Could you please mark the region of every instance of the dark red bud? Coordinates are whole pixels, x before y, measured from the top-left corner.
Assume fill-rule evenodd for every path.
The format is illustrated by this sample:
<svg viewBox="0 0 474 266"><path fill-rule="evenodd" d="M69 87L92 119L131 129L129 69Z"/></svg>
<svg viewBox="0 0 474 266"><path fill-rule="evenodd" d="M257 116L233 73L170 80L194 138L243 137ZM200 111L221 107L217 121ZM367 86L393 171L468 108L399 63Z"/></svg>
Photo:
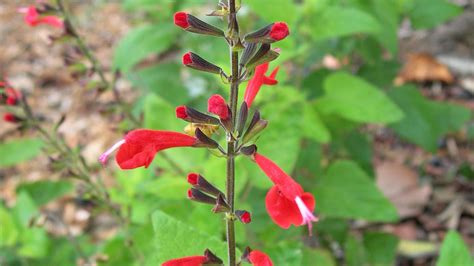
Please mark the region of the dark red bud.
<svg viewBox="0 0 474 266"><path fill-rule="evenodd" d="M5 113L3 117L3 120L10 123L16 123L21 122L22 119L18 117L11 113Z"/></svg>
<svg viewBox="0 0 474 266"><path fill-rule="evenodd" d="M188 199L199 202L213 205L216 203L216 199L210 196L205 194L197 189L193 188L190 188L187 193Z"/></svg>
<svg viewBox="0 0 474 266"><path fill-rule="evenodd" d="M283 39L289 35L289 30L287 24L283 22L275 22L264 27L258 30L248 34L244 37L244 41L252 43L272 43Z"/></svg>
<svg viewBox="0 0 474 266"><path fill-rule="evenodd" d="M196 173L189 173L187 179L188 183L194 186L194 188L207 193L214 196L218 196L220 194L224 195L221 191L214 186L201 175L200 175Z"/></svg>
<svg viewBox="0 0 474 266"><path fill-rule="evenodd" d="M248 211L242 210L236 210L235 213L238 218L242 223L247 224L251 222L251 215Z"/></svg>
<svg viewBox="0 0 474 266"><path fill-rule="evenodd" d="M192 61L191 52L187 52L189 53L184 54L182 58L182 62L184 65L188 65L192 63Z"/></svg>
<svg viewBox="0 0 474 266"><path fill-rule="evenodd" d="M194 186L195 185L197 185L199 177L199 174L193 173L189 173L187 179L188 183Z"/></svg>
<svg viewBox="0 0 474 266"><path fill-rule="evenodd" d="M221 74L223 70L219 67L209 62L198 55L192 52L187 52L189 53L184 54L182 58L182 62L185 66L198 70L215 74Z"/></svg>
<svg viewBox="0 0 474 266"><path fill-rule="evenodd" d="M227 212L230 211L230 207L226 201L224 196L221 192L217 197L215 207L211 210L215 213Z"/></svg>

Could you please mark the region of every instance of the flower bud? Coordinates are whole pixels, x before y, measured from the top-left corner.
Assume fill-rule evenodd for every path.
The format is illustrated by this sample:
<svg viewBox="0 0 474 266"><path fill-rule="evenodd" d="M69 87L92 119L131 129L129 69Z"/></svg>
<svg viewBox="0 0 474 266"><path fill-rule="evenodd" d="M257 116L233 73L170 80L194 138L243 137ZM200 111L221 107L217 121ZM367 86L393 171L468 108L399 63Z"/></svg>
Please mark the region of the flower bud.
<svg viewBox="0 0 474 266"><path fill-rule="evenodd" d="M247 34L244 38L244 42L250 42L254 43L258 42L263 43L272 43L281 40L285 38L289 35L289 30L287 24L283 22L276 22L251 33Z"/></svg>
<svg viewBox="0 0 474 266"><path fill-rule="evenodd" d="M177 12L174 16L174 24L182 28L187 31L196 33L214 36L219 36L223 37L225 36L224 32L220 29L209 24L197 18L196 17L185 12Z"/></svg>
<svg viewBox="0 0 474 266"><path fill-rule="evenodd" d="M252 120L243 137L243 143L247 143L248 142L258 135L261 131L265 129L269 122L260 118L260 112L256 111Z"/></svg>
<svg viewBox="0 0 474 266"><path fill-rule="evenodd" d="M210 138L205 134L198 128L196 128L195 132L195 136L198 140L198 142L194 145L197 147L204 147L211 148L213 149L218 147L219 146L217 142Z"/></svg>
<svg viewBox="0 0 474 266"><path fill-rule="evenodd" d="M188 183L190 183L195 188L199 190L207 193L214 196L218 196L219 194L223 194L221 191L211 184L202 176L196 173L189 173L187 179Z"/></svg>
<svg viewBox="0 0 474 266"><path fill-rule="evenodd" d="M210 249L206 249L204 253L204 255L206 258L205 265L223 265L223 261L209 250Z"/></svg>
<svg viewBox="0 0 474 266"><path fill-rule="evenodd" d="M247 156L253 156L257 151L257 146L255 145L249 145L251 146L242 147L240 150L241 153Z"/></svg>
<svg viewBox="0 0 474 266"><path fill-rule="evenodd" d="M5 113L3 117L3 119L5 122L14 123L18 123L22 121L22 120L24 120L19 117L11 113Z"/></svg>
<svg viewBox="0 0 474 266"><path fill-rule="evenodd" d="M217 125L219 124L219 120L211 116L207 115L192 108L182 105L184 106L178 106L176 109L176 117L192 123Z"/></svg>
<svg viewBox="0 0 474 266"><path fill-rule="evenodd" d="M279 54L279 53L273 50L271 50L271 45L269 44L262 44L257 52L253 56L245 65L246 68L251 69L252 69L259 65L270 62L278 58Z"/></svg>
<svg viewBox="0 0 474 266"><path fill-rule="evenodd" d="M243 52L240 60L240 64L241 66L245 66L246 64L251 58L255 53L257 49L257 44L255 43L247 43Z"/></svg>
<svg viewBox="0 0 474 266"><path fill-rule="evenodd" d="M219 67L207 61L196 54L191 52L187 52L189 53L184 54L182 58L182 63L186 66L197 70L211 73L218 74L222 73L222 69Z"/></svg>
<svg viewBox="0 0 474 266"><path fill-rule="evenodd" d="M246 102L244 101L241 106L238 119L237 122L236 129L239 137L242 133L246 123L248 115L248 107Z"/></svg>
<svg viewBox="0 0 474 266"><path fill-rule="evenodd" d="M205 194L197 189L193 188L190 188L187 193L188 199L199 202L213 205L216 204L217 200L214 198L206 194Z"/></svg>
<svg viewBox="0 0 474 266"><path fill-rule="evenodd" d="M237 217L242 223L247 224L251 222L251 215L248 211L242 210L236 210L235 213Z"/></svg>
<svg viewBox="0 0 474 266"><path fill-rule="evenodd" d="M208 99L208 112L218 115L221 120L228 120L230 115L230 111L228 106L225 101L225 100L221 95L215 94Z"/></svg>
<svg viewBox="0 0 474 266"><path fill-rule="evenodd" d="M212 210L215 213L227 212L230 211L231 208L230 207L226 201L224 196L221 192L220 195L219 193L216 200L216 204Z"/></svg>

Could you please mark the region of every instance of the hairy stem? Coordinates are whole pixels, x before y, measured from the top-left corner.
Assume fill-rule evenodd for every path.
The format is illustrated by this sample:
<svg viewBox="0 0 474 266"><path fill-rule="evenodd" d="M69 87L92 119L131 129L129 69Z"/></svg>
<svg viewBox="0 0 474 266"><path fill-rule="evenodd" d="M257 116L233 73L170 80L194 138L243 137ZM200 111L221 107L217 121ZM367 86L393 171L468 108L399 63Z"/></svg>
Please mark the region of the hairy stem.
<svg viewBox="0 0 474 266"><path fill-rule="evenodd" d="M226 188L227 200L231 210L227 216L227 221L226 232L228 248L228 266L236 266L236 258L235 231L234 226L235 218L234 214L235 170L235 140L233 134L236 122L239 80L239 73L238 52L233 50L233 43L230 41L231 73L232 71L230 82L230 97L229 102L232 113L232 132L227 134L227 161ZM228 3L230 13L229 16L229 21L237 18L236 15L235 0L229 0ZM229 28L236 24L229 22Z"/></svg>

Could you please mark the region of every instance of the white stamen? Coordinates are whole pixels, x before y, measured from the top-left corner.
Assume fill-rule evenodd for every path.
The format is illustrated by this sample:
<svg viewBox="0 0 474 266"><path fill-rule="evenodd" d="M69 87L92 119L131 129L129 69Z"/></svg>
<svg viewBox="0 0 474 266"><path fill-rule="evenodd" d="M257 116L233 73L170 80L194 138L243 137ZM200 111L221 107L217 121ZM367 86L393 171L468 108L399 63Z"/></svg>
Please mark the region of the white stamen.
<svg viewBox="0 0 474 266"><path fill-rule="evenodd" d="M295 201L298 207L303 219L302 225L307 224L308 226L310 236L312 233L312 222L317 222L318 220L319 219L315 216L313 214L307 207L300 197L296 196Z"/></svg>
<svg viewBox="0 0 474 266"><path fill-rule="evenodd" d="M126 142L125 141L124 138L116 143L110 148L106 151L99 157L99 160L104 166L108 158L108 156L122 145Z"/></svg>

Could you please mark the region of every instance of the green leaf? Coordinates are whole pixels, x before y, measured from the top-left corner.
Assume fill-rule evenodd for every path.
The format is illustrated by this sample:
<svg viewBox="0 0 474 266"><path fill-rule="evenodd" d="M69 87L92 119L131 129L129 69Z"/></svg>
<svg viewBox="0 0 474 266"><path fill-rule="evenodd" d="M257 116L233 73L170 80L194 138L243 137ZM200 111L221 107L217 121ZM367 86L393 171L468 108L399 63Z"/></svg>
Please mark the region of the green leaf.
<svg viewBox="0 0 474 266"><path fill-rule="evenodd" d="M322 214L330 217L349 218L364 219L370 221L396 221L398 218L397 210L383 194L378 189L367 174L355 163L351 161L340 160L331 164L325 175L320 178L314 193L317 204L316 209ZM334 195L337 195L337 200L334 200Z"/></svg>
<svg viewBox="0 0 474 266"><path fill-rule="evenodd" d="M329 76L325 81L324 87L325 91L325 95L316 103L319 109L326 113L334 113L344 118L358 122L365 122L384 123L395 122L399 120L403 117L403 113L384 93L365 81L349 74L343 72L339 72Z"/></svg>
<svg viewBox="0 0 474 266"><path fill-rule="evenodd" d="M404 86L390 91L389 95L393 101L397 103L404 111L407 115L402 120L390 125L399 135L421 146L427 150L432 152L436 151L440 138L446 133L457 130L470 119L470 113L468 109L454 104L439 103L434 101L426 100L416 88L412 86Z"/></svg>
<svg viewBox="0 0 474 266"><path fill-rule="evenodd" d="M399 17L396 0L386 0L382 1L376 0L371 0L371 7L373 12L380 23L383 29L377 33L373 36L383 45L388 49L393 56L396 56L398 52L398 23Z"/></svg>
<svg viewBox="0 0 474 266"><path fill-rule="evenodd" d="M446 0L416 0L412 8L409 12L409 16L413 25L415 29L431 28L440 24L462 13L462 8Z"/></svg>
<svg viewBox="0 0 474 266"><path fill-rule="evenodd" d="M73 185L67 181L55 181L43 180L45 181L40 181L21 184L17 189L17 191L24 191L28 193L38 206L44 205L50 201L62 196L68 193L73 189Z"/></svg>
<svg viewBox="0 0 474 266"><path fill-rule="evenodd" d="M304 136L308 138L316 141L321 143L325 143L329 142L331 138L330 133L322 121L316 109L309 104L304 104L303 113L303 128L302 126Z"/></svg>
<svg viewBox="0 0 474 266"><path fill-rule="evenodd" d="M367 251L367 259L371 265L382 266L387 266L394 265L397 250L398 242L398 238L391 234L380 232L365 232L364 234L363 241L365 248Z"/></svg>
<svg viewBox="0 0 474 266"><path fill-rule="evenodd" d="M18 254L25 257L40 258L46 256L49 248L50 242L47 233L41 228L28 228L22 232L20 242L21 240L21 245L18 251Z"/></svg>
<svg viewBox="0 0 474 266"><path fill-rule="evenodd" d="M354 236L353 235L349 235L344 246L345 252L346 265L349 266L355 266L366 265L366 252L363 245L361 245L359 240Z"/></svg>
<svg viewBox="0 0 474 266"><path fill-rule="evenodd" d="M34 201L29 194L25 191L22 191L17 195L17 199L16 204L12 210L12 212L15 216L16 220L23 228L27 228L30 221L38 212L38 210L37 206Z"/></svg>
<svg viewBox="0 0 474 266"><path fill-rule="evenodd" d="M378 21L371 15L363 11L350 7L332 6L324 9L320 12L311 15L309 23L313 29L311 34L314 40L320 40L351 35L357 33L376 33L380 31L381 27Z"/></svg>
<svg viewBox="0 0 474 266"><path fill-rule="evenodd" d="M0 247L7 246L12 246L17 242L19 235L19 231L15 223L14 219L7 209L2 206L0 206L0 229L1 227L0 234Z"/></svg>
<svg viewBox="0 0 474 266"><path fill-rule="evenodd" d="M337 265L335 260L329 251L324 249L313 249L305 248L303 251L303 261L301 265L302 266L310 265L327 266L335 266Z"/></svg>
<svg viewBox="0 0 474 266"><path fill-rule="evenodd" d="M171 104L175 106L181 105L183 103L188 101L189 94L179 76L181 68L178 64L172 63L165 63L154 66L145 68L135 72L130 72L127 76L134 86L143 90L154 93L158 95Z"/></svg>
<svg viewBox="0 0 474 266"><path fill-rule="evenodd" d="M137 63L146 57L152 54L158 54L163 52L167 49L174 43L179 32L177 28L170 23L164 23L159 25L145 25L134 29L127 33L127 34L118 44L115 50L113 62L113 67L115 70L119 70L123 72L127 72Z"/></svg>
<svg viewBox="0 0 474 266"><path fill-rule="evenodd" d="M227 254L226 243L217 238L194 228L160 211L155 211L152 215L152 220L154 231L154 253L148 255L153 256L152 262L153 260L154 265L160 264L170 259L203 254L205 249L209 248L212 252L225 261L226 261Z"/></svg>
<svg viewBox="0 0 474 266"><path fill-rule="evenodd" d="M258 12L258 15L265 19L267 22L272 23L276 21L284 21L290 24L290 26L293 24L298 16L298 12L297 5L291 0L273 0L270 5L267 0L254 0L252 1L244 1L242 4L250 6L251 10L258 11L265 10L265 12Z"/></svg>
<svg viewBox="0 0 474 266"><path fill-rule="evenodd" d="M0 167L5 167L14 165L21 162L27 161L36 157L40 153L43 146L43 142L39 139L35 139L33 138L29 139L18 139L14 140L4 143L0 144Z"/></svg>
<svg viewBox="0 0 474 266"><path fill-rule="evenodd" d="M441 249L439 258L436 264L438 266L450 266L454 265L465 266L474 266L474 261L470 254L468 249L461 236L455 231L449 231L444 240Z"/></svg>
<svg viewBox="0 0 474 266"><path fill-rule="evenodd" d="M359 164L359 165L368 175L372 177L374 176L372 160L373 160L373 153L372 140L370 136L363 134L356 130L354 130L343 139L343 143L344 147L349 154L352 159Z"/></svg>

